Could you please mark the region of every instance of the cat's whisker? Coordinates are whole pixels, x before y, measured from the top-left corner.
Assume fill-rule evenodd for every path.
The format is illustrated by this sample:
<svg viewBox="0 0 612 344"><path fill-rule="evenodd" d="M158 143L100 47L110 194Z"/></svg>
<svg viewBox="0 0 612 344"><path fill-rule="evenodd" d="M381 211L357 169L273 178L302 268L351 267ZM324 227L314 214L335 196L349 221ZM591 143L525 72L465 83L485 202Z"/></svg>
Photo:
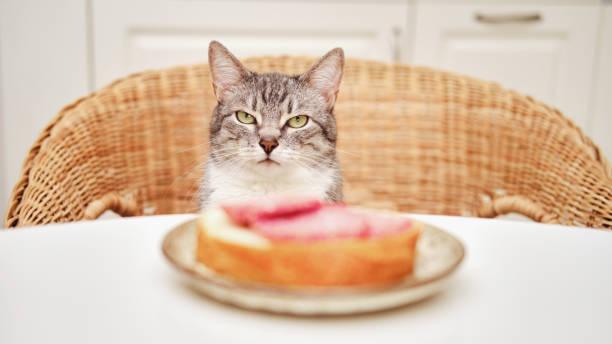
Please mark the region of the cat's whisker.
<svg viewBox="0 0 612 344"><path fill-rule="evenodd" d="M166 190L161 197L169 197L170 195L176 187L179 181L183 181L191 179L195 180L194 186L190 188L197 188L201 182L201 178L196 178L195 174L201 172L202 176L204 175L203 171L205 168L206 162L195 163L192 167L186 169L186 171L175 177L173 181L168 186Z"/></svg>
<svg viewBox="0 0 612 344"><path fill-rule="evenodd" d="M220 166L225 167L229 165L231 165L228 167L232 167L233 168L227 172L233 174L237 173L241 173L242 167L247 163L243 157L239 154L236 155L236 156L227 160L223 161L220 165ZM238 162L243 162L238 164L238 166L230 166Z"/></svg>
<svg viewBox="0 0 612 344"><path fill-rule="evenodd" d="M238 149L234 147L230 147L228 148L220 149L210 152L211 155L215 157L220 156L222 156L228 152L233 153L239 152L242 153L242 150L236 150Z"/></svg>
<svg viewBox="0 0 612 344"><path fill-rule="evenodd" d="M181 153L191 151L198 149L200 149L203 147L209 147L209 143L199 143L201 144L197 144L186 147L182 149L178 149L173 151L175 153Z"/></svg>
<svg viewBox="0 0 612 344"><path fill-rule="evenodd" d="M175 184L181 179L185 178L186 177L190 177L196 172L204 170L206 165L206 161L199 163L197 163L193 166L175 178L171 185L171 186Z"/></svg>
<svg viewBox="0 0 612 344"><path fill-rule="evenodd" d="M213 143L213 139L208 139L210 140L204 140L200 142L202 143L192 145L183 149L173 151L176 153L181 153L197 149L202 147L206 147L210 148L205 150L209 151ZM228 150L231 149L235 149L233 148L227 148Z"/></svg>
<svg viewBox="0 0 612 344"><path fill-rule="evenodd" d="M306 163L309 162L313 165L320 166L331 167L334 165L332 161L323 160L323 158L319 159L302 155L295 153L290 157L295 161L298 161L306 165L307 167Z"/></svg>
<svg viewBox="0 0 612 344"><path fill-rule="evenodd" d="M298 155L298 154L293 153L295 154L288 155L288 158L294 163L298 166L311 172L316 175L321 176L326 176L326 174L318 169L307 165L305 162L299 160ZM310 160L319 166L323 165L318 161ZM301 157L306 159L307 160L311 158L305 157ZM327 167L331 167L331 163L330 166L326 166ZM324 163L323 166L325 166L326 165Z"/></svg>
<svg viewBox="0 0 612 344"><path fill-rule="evenodd" d="M336 152L341 152L341 153L357 157L359 157L362 155L360 154L349 151L345 149L335 148Z"/></svg>
<svg viewBox="0 0 612 344"><path fill-rule="evenodd" d="M235 153L226 153L228 154L221 155L217 155L212 157L214 161L219 163L223 163L227 160L235 157L239 155Z"/></svg>
<svg viewBox="0 0 612 344"><path fill-rule="evenodd" d="M227 147L229 148L216 149L210 152L212 154L218 155L219 154L223 154L227 152L235 152L238 150L234 147Z"/></svg>
<svg viewBox="0 0 612 344"><path fill-rule="evenodd" d="M240 156L240 152L234 152L229 152L221 154L216 154L212 156L213 159L218 162L222 163L229 158L234 158L232 157Z"/></svg>

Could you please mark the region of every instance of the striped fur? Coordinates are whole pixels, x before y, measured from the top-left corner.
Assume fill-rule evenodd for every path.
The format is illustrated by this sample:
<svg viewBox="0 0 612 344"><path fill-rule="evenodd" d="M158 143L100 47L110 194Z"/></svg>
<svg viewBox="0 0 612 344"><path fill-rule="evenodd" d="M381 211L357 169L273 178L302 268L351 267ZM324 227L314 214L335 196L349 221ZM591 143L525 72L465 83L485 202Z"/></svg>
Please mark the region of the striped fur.
<svg viewBox="0 0 612 344"><path fill-rule="evenodd" d="M296 193L309 195L328 200L342 200L342 181L336 151L337 128L332 109L342 75L344 60L342 49L335 48L301 76L292 76L276 73L259 74L249 71L220 43L212 41L209 48L209 62L213 84L218 103L213 112L210 125L210 150L204 179L201 188L201 207L206 208L224 201L257 197L272 193ZM310 118L303 128L292 128L286 125L287 120L298 115L305 115ZM256 117L256 124L242 124L236 116L237 111L244 111ZM259 144L260 140L275 140L279 145L268 156Z"/></svg>

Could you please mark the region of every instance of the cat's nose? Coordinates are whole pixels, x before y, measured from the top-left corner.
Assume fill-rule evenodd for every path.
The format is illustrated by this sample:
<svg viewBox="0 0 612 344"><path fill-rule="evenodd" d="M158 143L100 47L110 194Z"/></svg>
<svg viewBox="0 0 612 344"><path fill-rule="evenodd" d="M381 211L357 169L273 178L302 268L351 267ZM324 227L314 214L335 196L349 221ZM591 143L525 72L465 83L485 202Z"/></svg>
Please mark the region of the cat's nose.
<svg viewBox="0 0 612 344"><path fill-rule="evenodd" d="M268 154L269 154L278 146L278 142L276 140L272 141L268 140L261 140L259 143L260 147Z"/></svg>

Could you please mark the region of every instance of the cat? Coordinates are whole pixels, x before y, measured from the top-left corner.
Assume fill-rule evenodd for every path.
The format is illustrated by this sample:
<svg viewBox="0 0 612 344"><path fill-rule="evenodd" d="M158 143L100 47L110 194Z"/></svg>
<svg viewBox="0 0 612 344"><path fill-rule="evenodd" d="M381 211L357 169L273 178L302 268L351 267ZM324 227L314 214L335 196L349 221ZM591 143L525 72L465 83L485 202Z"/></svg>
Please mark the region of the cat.
<svg viewBox="0 0 612 344"><path fill-rule="evenodd" d="M211 41L208 53L210 73L214 91L218 104L213 110L210 125L210 148L203 181L200 188L200 208L204 209L232 200L254 198L277 193L306 195L329 201L342 201L342 181L339 162L336 155L337 126L333 110L344 69L344 51L340 48L332 49L303 74L295 76L273 73L260 74L250 71L226 48L219 42Z"/></svg>

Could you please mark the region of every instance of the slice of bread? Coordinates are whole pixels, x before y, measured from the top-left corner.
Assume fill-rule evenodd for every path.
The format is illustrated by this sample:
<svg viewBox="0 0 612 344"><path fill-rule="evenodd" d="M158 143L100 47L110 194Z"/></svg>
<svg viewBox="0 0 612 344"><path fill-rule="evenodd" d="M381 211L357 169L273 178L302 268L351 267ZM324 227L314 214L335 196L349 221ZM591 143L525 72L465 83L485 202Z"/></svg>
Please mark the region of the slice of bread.
<svg viewBox="0 0 612 344"><path fill-rule="evenodd" d="M306 214L293 214L275 219L267 216L260 222L254 222L253 229L237 224L224 210L217 208L202 212L198 219L198 241L196 253L197 260L218 273L243 282L290 286L373 286L397 283L413 272L416 243L421 230L421 224L414 221L347 207L347 216L365 219L366 230L342 230L342 216L334 217L340 219L334 224L339 227L337 231L329 231L330 221L317 226L317 219L329 217L318 213L319 207ZM313 235L299 234L305 226L313 226ZM297 223L295 236L287 235L287 227ZM351 228L356 227L351 220Z"/></svg>

